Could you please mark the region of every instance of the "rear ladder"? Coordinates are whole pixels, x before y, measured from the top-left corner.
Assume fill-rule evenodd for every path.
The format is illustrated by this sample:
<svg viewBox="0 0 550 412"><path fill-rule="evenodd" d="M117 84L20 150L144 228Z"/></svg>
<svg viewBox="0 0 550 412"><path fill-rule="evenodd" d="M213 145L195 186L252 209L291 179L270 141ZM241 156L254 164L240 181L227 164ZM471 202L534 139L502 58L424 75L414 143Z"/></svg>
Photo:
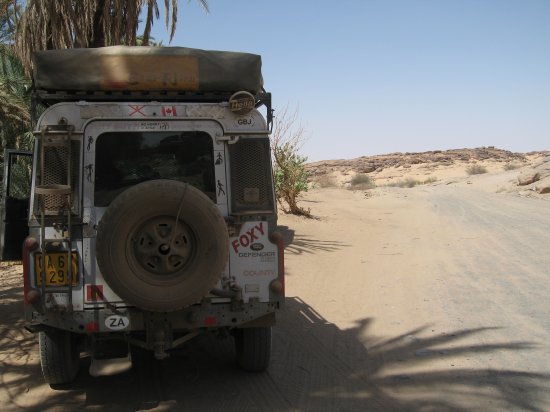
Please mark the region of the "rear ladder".
<svg viewBox="0 0 550 412"><path fill-rule="evenodd" d="M73 261L71 242L72 216L72 161L73 157L72 150L72 138L75 127L65 124L51 126L42 126L39 136L40 156L40 183L35 186L34 192L39 203L40 219L40 243L42 251L41 258L41 307L44 311L46 307L45 297L46 279L46 258L47 252L57 248L61 245L61 251L67 251L68 272L67 303L66 311L73 312L72 298L73 278ZM46 238L46 216L53 227L61 231L61 238Z"/></svg>

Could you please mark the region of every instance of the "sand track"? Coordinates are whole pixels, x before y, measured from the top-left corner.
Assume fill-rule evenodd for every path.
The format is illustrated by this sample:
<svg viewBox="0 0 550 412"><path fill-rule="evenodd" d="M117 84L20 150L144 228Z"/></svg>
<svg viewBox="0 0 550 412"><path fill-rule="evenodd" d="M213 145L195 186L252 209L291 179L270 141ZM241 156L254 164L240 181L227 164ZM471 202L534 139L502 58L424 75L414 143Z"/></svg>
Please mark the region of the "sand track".
<svg viewBox="0 0 550 412"><path fill-rule="evenodd" d="M198 410L251 411L428 410L528 410L541 411L550 409L550 304L549 255L550 205L548 201L482 191L475 185L417 187L412 189L378 188L370 196L342 189L313 190L303 202L319 219L305 219L282 215L279 225L287 240L287 305L274 332L273 361L268 373L257 375L240 372L235 366L231 339L204 335L175 351L170 359L158 363L147 353L136 351L134 368L126 374L96 379L87 375L88 358L81 359L82 370L74 384L52 389L43 383L37 358L35 337L24 331L20 320L21 294L19 267L4 268L0 274L0 368L0 400L3 410Z"/></svg>

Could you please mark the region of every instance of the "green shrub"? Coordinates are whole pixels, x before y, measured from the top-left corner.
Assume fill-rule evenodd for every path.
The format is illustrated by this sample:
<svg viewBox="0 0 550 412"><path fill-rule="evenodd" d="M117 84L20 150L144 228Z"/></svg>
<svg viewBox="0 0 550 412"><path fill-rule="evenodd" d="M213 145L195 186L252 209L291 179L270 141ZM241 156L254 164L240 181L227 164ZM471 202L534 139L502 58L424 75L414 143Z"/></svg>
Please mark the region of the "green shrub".
<svg viewBox="0 0 550 412"><path fill-rule="evenodd" d="M285 107L277 118L275 116L273 132L271 136L271 148L274 165L275 188L276 196L278 202L284 212L296 215L301 215L311 217L310 210L298 206L298 200L301 194L308 191L308 182L309 174L305 167L308 158L299 154L303 141L303 127L296 125L297 119L297 111L290 115Z"/></svg>
<svg viewBox="0 0 550 412"><path fill-rule="evenodd" d="M286 213L309 216L311 212L297 205L298 198L300 194L308 191L308 173L305 168L307 157L298 155L292 146L285 143L281 146L276 146L272 149L276 160L275 175L275 189L278 202Z"/></svg>

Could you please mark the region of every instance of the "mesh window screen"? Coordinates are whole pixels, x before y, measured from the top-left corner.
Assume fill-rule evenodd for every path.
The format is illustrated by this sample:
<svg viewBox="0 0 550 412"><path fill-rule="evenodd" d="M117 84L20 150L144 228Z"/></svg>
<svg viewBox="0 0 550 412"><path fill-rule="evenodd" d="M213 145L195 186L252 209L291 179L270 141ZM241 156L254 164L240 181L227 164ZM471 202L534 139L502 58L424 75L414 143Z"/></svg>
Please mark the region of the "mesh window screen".
<svg viewBox="0 0 550 412"><path fill-rule="evenodd" d="M72 190L71 201L73 213L78 213L79 208L80 168L81 145L79 141L71 140L71 165L70 182L68 182L68 147L60 146L45 146L43 149L44 158L38 160L43 162L44 166L44 176L37 176L41 185L70 185ZM46 214L55 214L64 208L67 200L65 196L55 195L45 195L43 198Z"/></svg>
<svg viewBox="0 0 550 412"><path fill-rule="evenodd" d="M271 163L269 141L267 138L242 138L236 144L228 145L230 160L230 168L232 195L231 204L233 213L258 212L274 212L274 203L272 186Z"/></svg>

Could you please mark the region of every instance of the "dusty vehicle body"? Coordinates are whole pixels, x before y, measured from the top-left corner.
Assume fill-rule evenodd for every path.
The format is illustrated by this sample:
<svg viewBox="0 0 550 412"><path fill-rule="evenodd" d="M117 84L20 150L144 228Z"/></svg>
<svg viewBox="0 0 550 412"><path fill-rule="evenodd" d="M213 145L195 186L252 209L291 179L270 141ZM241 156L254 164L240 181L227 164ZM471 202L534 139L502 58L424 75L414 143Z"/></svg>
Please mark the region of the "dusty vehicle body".
<svg viewBox="0 0 550 412"><path fill-rule="evenodd" d="M2 240L3 258L15 259L27 223L29 231L22 248L25 317L30 330L39 332L40 356L45 379L50 385L71 381L76 376L80 351L88 351L92 357L90 373L100 375L125 370L131 366L131 345L151 350L159 360L170 355L167 351L206 331L226 331L234 335L238 363L246 370L261 371L268 366L274 315L284 302L283 238L276 231L276 217L269 144L269 129L271 121L271 96L262 89L257 56L225 52L209 52L177 48L115 48L44 52L35 59L35 106L44 108L35 123L35 148L32 154L10 150L5 160L3 231ZM10 188L17 183L12 171L29 163L32 159L28 197ZM251 73L257 77L251 84L236 84ZM262 105L267 108L267 119L257 109ZM220 84L218 76L236 79ZM72 76L79 68L86 67L83 75ZM26 203L28 215L21 217Z"/></svg>

